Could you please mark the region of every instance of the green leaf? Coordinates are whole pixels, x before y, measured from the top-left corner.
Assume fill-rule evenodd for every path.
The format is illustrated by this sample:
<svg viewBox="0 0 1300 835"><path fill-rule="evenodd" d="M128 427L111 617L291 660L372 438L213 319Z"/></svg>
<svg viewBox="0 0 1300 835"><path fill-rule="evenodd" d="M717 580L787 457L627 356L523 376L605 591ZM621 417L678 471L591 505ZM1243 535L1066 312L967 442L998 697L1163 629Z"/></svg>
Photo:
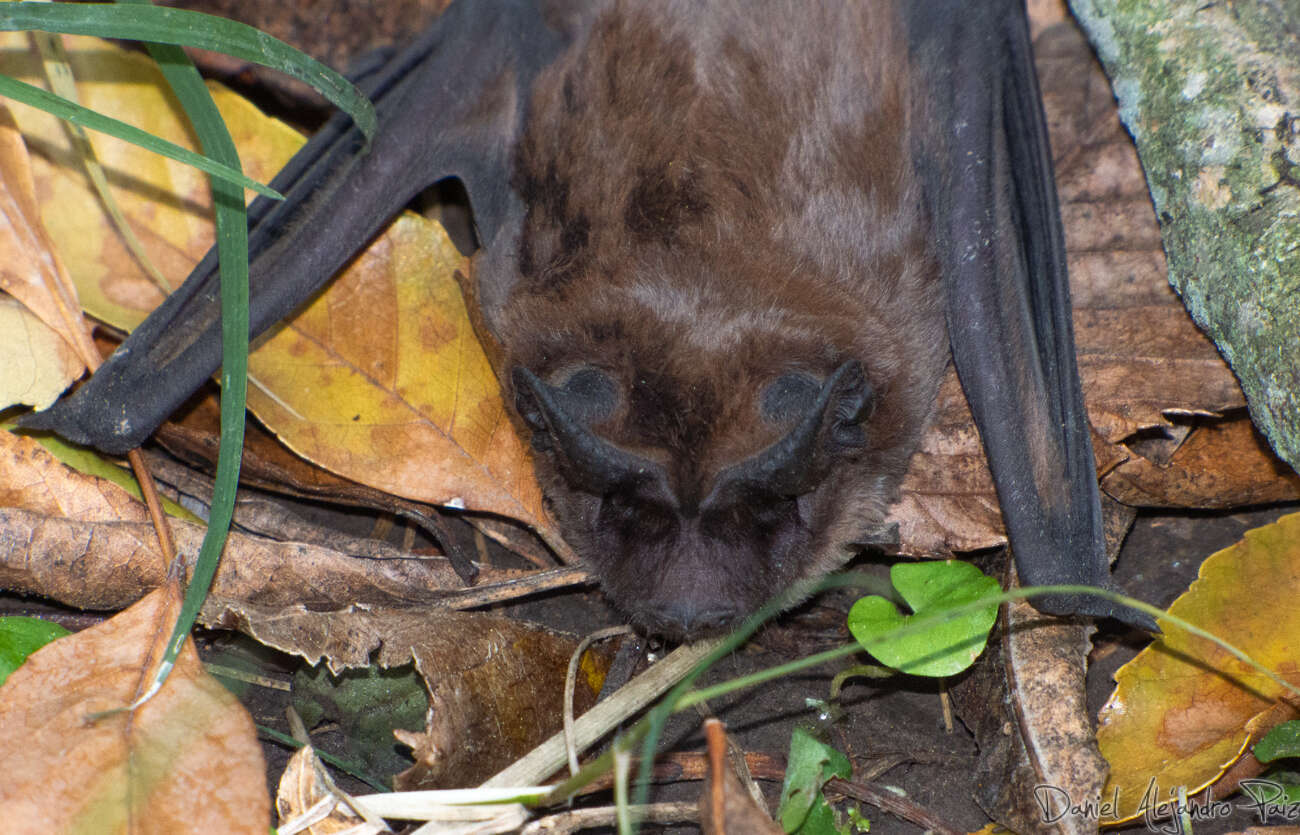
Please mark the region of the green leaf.
<svg viewBox="0 0 1300 835"><path fill-rule="evenodd" d="M852 766L844 755L830 746L816 739L804 728L796 728L792 734L790 750L777 818L787 833L806 831L800 828L813 819L812 814L819 801L825 805L820 789L832 777L850 778Z"/></svg>
<svg viewBox="0 0 1300 835"><path fill-rule="evenodd" d="M1300 757L1300 721L1291 720L1280 724L1267 733L1260 741L1253 746L1252 753L1261 762L1267 763L1278 759L1292 757Z"/></svg>
<svg viewBox="0 0 1300 835"><path fill-rule="evenodd" d="M349 115L367 137L373 136L376 120L373 105L358 89L337 72L282 42L252 27L228 19L186 10L133 4L128 5L28 2L0 3L0 30L37 30L203 48L233 56L277 70L308 84Z"/></svg>
<svg viewBox="0 0 1300 835"><path fill-rule="evenodd" d="M55 639L72 633L60 625L32 617L18 616L0 617L0 686L4 683L8 676L34 652Z"/></svg>
<svg viewBox="0 0 1300 835"><path fill-rule="evenodd" d="M1295 804L1300 804L1300 786L1296 785L1294 774L1276 774L1267 772L1263 777L1242 780L1239 787L1243 793L1247 795L1255 806L1262 808L1267 807L1281 811L1288 807L1294 808Z"/></svg>
<svg viewBox="0 0 1300 835"><path fill-rule="evenodd" d="M822 794L818 793L811 810L803 822L795 832L799 835L851 835L852 830L848 824L838 825L832 807Z"/></svg>
<svg viewBox="0 0 1300 835"><path fill-rule="evenodd" d="M284 199L280 193L248 177L239 170L169 142L124 122L104 115L37 87L4 75L0 75L0 95L37 108L78 125L110 135L203 171L209 174L275 199Z"/></svg>
<svg viewBox="0 0 1300 835"><path fill-rule="evenodd" d="M325 718L339 724L342 738L338 746L350 759L359 763L368 773L394 774L409 768L412 762L409 751L395 743L393 731L399 728L417 731L423 730L429 705L429 695L421 679L410 664L396 668L382 668L377 665L344 671L337 676L330 674L323 662L314 667L300 669L293 679L293 705L308 726L313 727Z"/></svg>
<svg viewBox="0 0 1300 835"><path fill-rule="evenodd" d="M910 616L902 615L890 601L878 596L864 597L856 602L849 613L848 623L851 633L872 655L888 666L910 674L935 677L954 675L970 666L983 650L997 615L997 605L993 604L947 619L939 620L929 627L897 637L888 637L890 633L920 618L936 617L946 611L1000 591L998 584L970 564L957 561L933 561L914 563L898 563L891 568L891 580L899 594L915 613Z"/></svg>

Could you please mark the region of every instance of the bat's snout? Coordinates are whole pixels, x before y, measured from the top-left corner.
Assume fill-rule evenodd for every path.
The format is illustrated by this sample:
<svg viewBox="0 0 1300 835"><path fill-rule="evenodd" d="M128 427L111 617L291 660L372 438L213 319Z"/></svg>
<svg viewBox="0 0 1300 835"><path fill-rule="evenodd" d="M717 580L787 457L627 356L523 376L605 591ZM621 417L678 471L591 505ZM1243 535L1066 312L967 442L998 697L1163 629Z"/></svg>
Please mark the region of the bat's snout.
<svg viewBox="0 0 1300 835"><path fill-rule="evenodd" d="M695 597L680 597L649 601L636 612L635 619L650 634L672 639L697 638L722 631L734 625L742 613L739 608L720 604L706 595Z"/></svg>

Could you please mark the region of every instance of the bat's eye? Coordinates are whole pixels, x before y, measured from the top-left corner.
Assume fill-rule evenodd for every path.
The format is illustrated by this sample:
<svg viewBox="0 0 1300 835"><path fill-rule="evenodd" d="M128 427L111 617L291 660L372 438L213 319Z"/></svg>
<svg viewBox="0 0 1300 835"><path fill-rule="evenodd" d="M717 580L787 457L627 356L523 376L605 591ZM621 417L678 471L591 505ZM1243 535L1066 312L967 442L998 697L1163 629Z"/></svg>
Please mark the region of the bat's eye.
<svg viewBox="0 0 1300 835"><path fill-rule="evenodd" d="M789 372L780 376L765 388L760 399L760 412L765 419L775 423L784 422L804 415L812 403L817 399L822 383L811 375L803 372Z"/></svg>
<svg viewBox="0 0 1300 835"><path fill-rule="evenodd" d="M598 423L609 417L614 411L618 402L618 392L616 383L603 371L590 367L583 367L570 375L560 387L559 397L565 409L575 420L588 425Z"/></svg>
<svg viewBox="0 0 1300 835"><path fill-rule="evenodd" d="M566 419L584 427L600 422L613 413L618 401L617 385L608 375L596 368L584 367L572 373L558 386L547 385L528 372L521 369L517 370L515 407L525 422L535 432L534 445L539 449L547 449L552 422L548 417L554 418L557 412L562 412ZM536 396L541 389L548 393L546 397ZM536 382L525 383L526 378Z"/></svg>
<svg viewBox="0 0 1300 835"><path fill-rule="evenodd" d="M597 434L592 425L612 414L620 402L617 384L604 372L588 367L579 369L557 386L546 383L522 365L512 369L515 405L520 415L533 431L534 449L552 454L560 470L574 488L596 495L604 495L628 485L649 482L662 483L664 473L653 462L619 448Z"/></svg>
<svg viewBox="0 0 1300 835"><path fill-rule="evenodd" d="M875 401L874 390L861 372L842 375L832 403L829 429L831 442L842 447L860 447L866 444L866 435L861 423L869 417ZM760 399L760 412L765 419L774 422L784 422L805 416L822 393L824 382L805 372L789 372L780 376L765 388Z"/></svg>

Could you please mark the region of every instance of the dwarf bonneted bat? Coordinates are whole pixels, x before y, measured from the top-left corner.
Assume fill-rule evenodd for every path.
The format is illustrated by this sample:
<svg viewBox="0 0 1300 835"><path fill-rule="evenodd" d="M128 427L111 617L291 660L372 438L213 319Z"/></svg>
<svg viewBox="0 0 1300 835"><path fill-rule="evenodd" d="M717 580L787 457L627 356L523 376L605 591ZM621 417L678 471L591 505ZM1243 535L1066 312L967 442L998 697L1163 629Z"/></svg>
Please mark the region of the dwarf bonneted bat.
<svg viewBox="0 0 1300 835"><path fill-rule="evenodd" d="M337 116L272 183L290 199L252 206L252 330L256 334L293 310L423 188L451 176L465 184L479 242L473 291L508 399L532 437L543 491L564 536L595 571L610 598L650 632L686 637L727 626L794 582L838 567L885 516L932 408L950 352L982 434L1022 582L1107 584L1097 485L1073 351L1063 240L1024 10L1019 0L873 0L595 2L566 0L457 0L422 37L362 85L376 99L380 130L368 149L346 120ZM112 452L134 447L219 365L214 259L210 255L83 388L30 422ZM1083 595L1037 597L1038 607L1055 613L1118 614L1108 602Z"/></svg>

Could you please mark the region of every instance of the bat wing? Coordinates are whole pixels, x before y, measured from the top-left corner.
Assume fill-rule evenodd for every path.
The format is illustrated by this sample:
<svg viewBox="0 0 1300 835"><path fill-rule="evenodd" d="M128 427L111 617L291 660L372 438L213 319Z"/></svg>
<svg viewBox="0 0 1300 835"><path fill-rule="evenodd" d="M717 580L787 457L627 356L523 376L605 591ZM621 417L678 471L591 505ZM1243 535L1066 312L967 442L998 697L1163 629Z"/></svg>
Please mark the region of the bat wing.
<svg viewBox="0 0 1300 835"><path fill-rule="evenodd" d="M535 0L480 0L454 3L419 40L367 77L360 85L376 104L378 129L369 147L351 121L340 113L312 138L271 183L287 198L282 203L260 198L250 206L250 335L256 336L284 317L322 286L417 194L435 182L453 176L464 182L480 240L489 240L520 206L509 186L510 150L520 128L531 79L564 48L566 36L549 26ZM137 446L220 366L219 298L216 253L211 250L177 291L148 317L83 387L45 411L23 420L26 427L52 430L66 438L119 455Z"/></svg>
<svg viewBox="0 0 1300 835"><path fill-rule="evenodd" d="M987 2L973 13L967 0L903 3L915 64L927 68L932 111L941 129L919 153L943 261L948 323L954 362L984 445L1022 585L1071 584L1110 586L1093 452L1075 356L1064 242L1047 134L1022 0ZM1149 621L1102 598L1088 595L1043 595L1032 600L1038 609L1052 613L1110 616L1152 627Z"/></svg>

